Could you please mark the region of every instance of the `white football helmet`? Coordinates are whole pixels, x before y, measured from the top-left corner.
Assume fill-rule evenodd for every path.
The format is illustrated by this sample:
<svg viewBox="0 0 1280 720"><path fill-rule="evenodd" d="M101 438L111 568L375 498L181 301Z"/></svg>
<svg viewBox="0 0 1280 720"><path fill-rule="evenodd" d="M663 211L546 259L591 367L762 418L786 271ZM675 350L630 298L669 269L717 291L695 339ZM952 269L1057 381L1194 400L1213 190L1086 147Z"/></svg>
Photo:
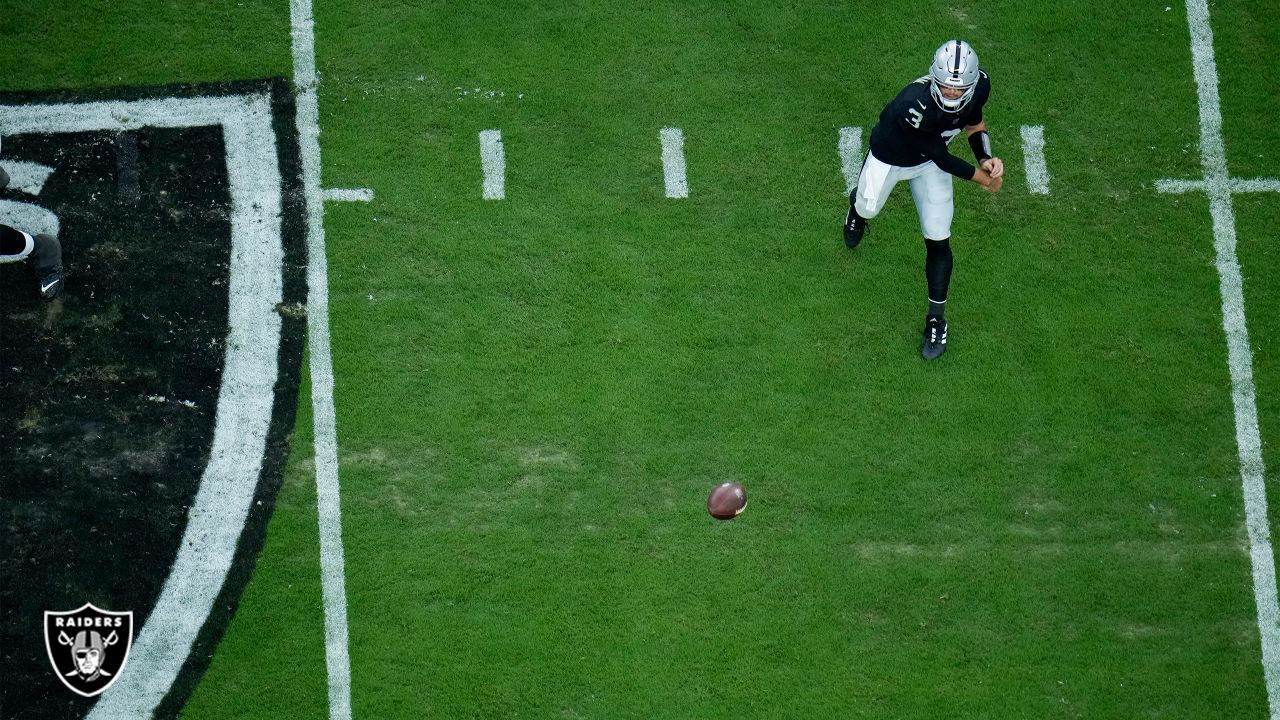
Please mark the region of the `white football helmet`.
<svg viewBox="0 0 1280 720"><path fill-rule="evenodd" d="M948 41L938 48L934 55L929 74L931 94L940 108L947 112L954 113L960 112L973 97L979 78L979 63L977 54L968 43L958 39ZM963 95L954 99L945 98L941 91L943 87L964 90Z"/></svg>

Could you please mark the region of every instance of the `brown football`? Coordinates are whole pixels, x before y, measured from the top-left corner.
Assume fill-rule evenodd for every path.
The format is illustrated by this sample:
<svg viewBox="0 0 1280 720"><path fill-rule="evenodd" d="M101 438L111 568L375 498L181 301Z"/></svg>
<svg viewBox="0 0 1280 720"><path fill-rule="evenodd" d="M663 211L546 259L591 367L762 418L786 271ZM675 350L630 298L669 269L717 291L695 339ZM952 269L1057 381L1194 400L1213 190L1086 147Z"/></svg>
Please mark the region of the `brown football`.
<svg viewBox="0 0 1280 720"><path fill-rule="evenodd" d="M746 506L747 500L745 491L740 484L732 482L726 482L715 487L708 496L707 507L709 514L720 520L730 520L742 513Z"/></svg>

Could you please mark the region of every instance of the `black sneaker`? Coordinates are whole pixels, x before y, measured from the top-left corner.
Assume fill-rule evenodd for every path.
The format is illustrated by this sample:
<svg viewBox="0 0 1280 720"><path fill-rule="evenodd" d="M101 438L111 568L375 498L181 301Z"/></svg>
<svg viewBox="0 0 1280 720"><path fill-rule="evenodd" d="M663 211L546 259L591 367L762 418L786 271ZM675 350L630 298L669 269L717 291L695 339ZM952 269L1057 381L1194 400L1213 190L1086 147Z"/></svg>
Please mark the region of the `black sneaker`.
<svg viewBox="0 0 1280 720"><path fill-rule="evenodd" d="M58 265L39 275L40 295L45 301L52 300L61 294L64 284L64 272L62 267Z"/></svg>
<svg viewBox="0 0 1280 720"><path fill-rule="evenodd" d="M924 359L929 360L935 359L942 355L946 349L948 325L944 318L932 315L927 317L922 339L921 354Z"/></svg>
<svg viewBox="0 0 1280 720"><path fill-rule="evenodd" d="M861 241L867 230L868 224L866 220L857 215L852 206L851 206L845 222L843 226L843 235L846 246L850 249L856 248Z"/></svg>

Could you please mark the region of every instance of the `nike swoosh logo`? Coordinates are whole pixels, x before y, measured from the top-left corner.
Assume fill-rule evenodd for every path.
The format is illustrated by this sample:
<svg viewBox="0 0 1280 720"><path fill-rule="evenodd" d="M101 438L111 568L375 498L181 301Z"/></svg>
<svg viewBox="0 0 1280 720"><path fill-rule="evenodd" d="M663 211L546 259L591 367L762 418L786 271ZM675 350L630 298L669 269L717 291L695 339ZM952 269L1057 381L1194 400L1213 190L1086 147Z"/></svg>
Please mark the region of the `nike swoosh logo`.
<svg viewBox="0 0 1280 720"><path fill-rule="evenodd" d="M51 288L58 284L61 280L60 279L52 282L47 285L41 285L41 291L42 293L47 291Z"/></svg>
<svg viewBox="0 0 1280 720"><path fill-rule="evenodd" d="M926 107L921 101L917 100L917 102L919 105L921 109L927 109Z"/></svg>

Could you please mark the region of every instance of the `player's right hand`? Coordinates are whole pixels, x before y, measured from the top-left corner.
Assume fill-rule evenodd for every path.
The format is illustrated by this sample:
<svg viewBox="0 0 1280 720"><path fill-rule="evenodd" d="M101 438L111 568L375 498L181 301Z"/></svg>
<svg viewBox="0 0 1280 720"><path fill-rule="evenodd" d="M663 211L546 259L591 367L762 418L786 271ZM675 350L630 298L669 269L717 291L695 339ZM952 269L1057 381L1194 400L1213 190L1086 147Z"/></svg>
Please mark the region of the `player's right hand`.
<svg viewBox="0 0 1280 720"><path fill-rule="evenodd" d="M1003 182L1003 176L998 177L991 177L987 184L983 185L983 188L987 191L993 193L997 192L1002 188Z"/></svg>

